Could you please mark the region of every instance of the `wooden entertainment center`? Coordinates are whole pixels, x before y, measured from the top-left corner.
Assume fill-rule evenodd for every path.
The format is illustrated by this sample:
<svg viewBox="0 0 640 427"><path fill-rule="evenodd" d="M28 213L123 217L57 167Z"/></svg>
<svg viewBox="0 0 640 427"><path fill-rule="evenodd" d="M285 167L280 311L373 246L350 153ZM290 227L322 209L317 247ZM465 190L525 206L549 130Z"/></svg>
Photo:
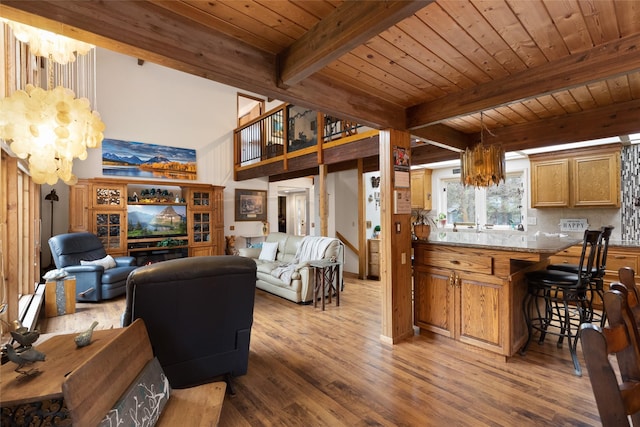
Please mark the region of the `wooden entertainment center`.
<svg viewBox="0 0 640 427"><path fill-rule="evenodd" d="M113 256L136 256L139 260L139 264L147 258L151 261L186 256L224 255L224 230L223 187L205 184L164 182L160 181L127 181L116 179L97 178L82 180L70 188L69 224L69 232L87 231L96 234L102 241L107 252ZM133 206L157 206L165 208L172 207L168 211L175 215L180 215L175 211L184 212L186 219L186 229L179 234L156 237L151 235L133 238L129 238L129 229L136 226L128 217Z"/></svg>

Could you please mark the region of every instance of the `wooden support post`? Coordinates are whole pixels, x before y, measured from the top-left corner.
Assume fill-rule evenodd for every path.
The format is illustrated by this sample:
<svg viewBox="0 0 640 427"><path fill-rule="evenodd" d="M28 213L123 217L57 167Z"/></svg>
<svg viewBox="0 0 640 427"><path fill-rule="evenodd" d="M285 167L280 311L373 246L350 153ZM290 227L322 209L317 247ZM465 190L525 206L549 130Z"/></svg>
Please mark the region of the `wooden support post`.
<svg viewBox="0 0 640 427"><path fill-rule="evenodd" d="M382 288L382 327L381 340L386 343L394 344L413 335L412 306L412 289L410 213L394 213L394 208L398 202L395 198L397 192L406 192L411 191L405 181L404 173L396 168L394 162L394 151L403 150L410 155L410 134L404 131L390 130L380 131L379 145L381 183L380 187L381 229L380 253L381 269L380 275ZM406 180L410 181L407 174Z"/></svg>
<svg viewBox="0 0 640 427"><path fill-rule="evenodd" d="M7 318L11 321L19 318L19 308L18 304L20 291L19 286L19 276L21 269L18 250L19 246L18 237L19 222L18 217L18 168L17 159L3 154L5 160L4 165L6 168L6 188L9 190L5 196L6 204L5 219L6 217L6 239L3 243L4 250L6 251L5 257L4 272L6 283L8 309L7 312Z"/></svg>
<svg viewBox="0 0 640 427"><path fill-rule="evenodd" d="M327 165L321 164L319 166L319 205L320 235L323 236L328 236L327 203L327 192L326 188L327 170Z"/></svg>
<svg viewBox="0 0 640 427"><path fill-rule="evenodd" d="M363 176L364 170L362 157L357 162L358 168L357 172L358 180L358 224L360 224L358 231L359 264L358 275L359 279L365 279L366 275L367 257L368 255L366 235L367 231L366 226L366 199L365 184Z"/></svg>

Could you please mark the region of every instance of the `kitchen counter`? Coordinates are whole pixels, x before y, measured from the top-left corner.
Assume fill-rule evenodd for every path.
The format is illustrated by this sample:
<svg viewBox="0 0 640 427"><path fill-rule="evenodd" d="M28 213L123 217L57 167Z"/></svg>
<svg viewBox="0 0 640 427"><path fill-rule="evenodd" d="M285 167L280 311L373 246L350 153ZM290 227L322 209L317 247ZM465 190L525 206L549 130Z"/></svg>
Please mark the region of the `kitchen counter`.
<svg viewBox="0 0 640 427"><path fill-rule="evenodd" d="M430 234L429 239L415 241L436 245L457 246L478 249L503 250L517 252L526 252L552 255L567 248L577 244L581 244L582 240L569 237L562 237L539 235L529 235L522 232L518 232L511 234L484 232L435 232Z"/></svg>
<svg viewBox="0 0 640 427"><path fill-rule="evenodd" d="M433 333L437 336L444 336L507 358L513 356L526 341L527 331L522 310L522 303L527 292L526 273L533 270L544 269L549 263L550 257L575 245L581 245L582 239L557 235L531 235L521 232L506 233L476 232L436 232L430 234L429 240L415 240L412 244L414 252L414 320L421 333Z"/></svg>
<svg viewBox="0 0 640 427"><path fill-rule="evenodd" d="M609 245L611 247L633 248L640 248L640 241L634 240L610 240Z"/></svg>

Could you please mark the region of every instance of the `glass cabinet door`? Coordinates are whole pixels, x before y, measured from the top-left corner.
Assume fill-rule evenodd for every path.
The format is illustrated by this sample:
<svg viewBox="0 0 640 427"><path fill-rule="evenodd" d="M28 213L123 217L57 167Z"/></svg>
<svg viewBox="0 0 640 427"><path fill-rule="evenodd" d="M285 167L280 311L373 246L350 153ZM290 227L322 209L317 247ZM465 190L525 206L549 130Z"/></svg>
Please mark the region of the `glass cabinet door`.
<svg viewBox="0 0 640 427"><path fill-rule="evenodd" d="M103 244L103 245L107 251L112 250L117 250L121 249L123 241L122 234L122 229L121 225L122 221L122 213L114 212L99 212L95 214L95 226L96 234Z"/></svg>
<svg viewBox="0 0 640 427"><path fill-rule="evenodd" d="M191 201L193 206L196 206L207 207L211 205L211 193L207 191L196 191L192 192L192 199Z"/></svg>
<svg viewBox="0 0 640 427"><path fill-rule="evenodd" d="M192 214L193 234L193 243L201 243L210 241L211 223L211 217L210 213L206 212L195 212Z"/></svg>
<svg viewBox="0 0 640 427"><path fill-rule="evenodd" d="M114 208L124 208L125 204L124 196L126 193L124 186L112 185L100 185L94 184L93 191L94 200L93 198L94 207L101 208L113 207Z"/></svg>

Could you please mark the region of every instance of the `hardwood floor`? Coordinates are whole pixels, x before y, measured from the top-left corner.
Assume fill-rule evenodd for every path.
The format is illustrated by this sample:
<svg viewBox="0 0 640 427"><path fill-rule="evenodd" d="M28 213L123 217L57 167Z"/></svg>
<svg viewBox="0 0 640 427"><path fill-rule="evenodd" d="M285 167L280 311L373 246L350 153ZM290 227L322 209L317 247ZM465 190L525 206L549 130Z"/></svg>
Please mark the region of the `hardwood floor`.
<svg viewBox="0 0 640 427"><path fill-rule="evenodd" d="M600 422L586 368L582 378L574 375L568 348L557 349L551 337L543 346L532 343L526 357L516 356L506 362L487 355L469 351L467 347L445 338L420 335L394 346L380 343L380 282L346 277L340 308L330 304L325 312L310 305L298 305L257 289L248 374L235 379L236 397L226 396L220 422L221 426L576 426L599 426ZM99 304L77 304L76 314L44 319L39 327L45 332L71 332L83 330L96 318L100 323L99 328L118 327L125 302L121 299ZM585 367L580 348L579 357Z"/></svg>

